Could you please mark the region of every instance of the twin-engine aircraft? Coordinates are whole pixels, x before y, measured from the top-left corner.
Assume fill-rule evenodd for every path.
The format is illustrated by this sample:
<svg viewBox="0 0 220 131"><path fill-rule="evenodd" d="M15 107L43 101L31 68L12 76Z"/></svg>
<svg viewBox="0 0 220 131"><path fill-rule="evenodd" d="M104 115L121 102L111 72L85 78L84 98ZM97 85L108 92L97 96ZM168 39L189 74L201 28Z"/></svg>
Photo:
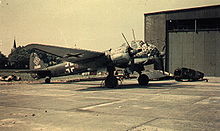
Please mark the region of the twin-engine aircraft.
<svg viewBox="0 0 220 131"><path fill-rule="evenodd" d="M110 88L114 88L118 85L118 81L115 75L114 76L115 67L124 68L126 72L131 73L135 71L139 73L138 82L141 85L148 85L149 79L147 75L142 73L145 65L154 64L155 70L164 70L163 65L163 58L164 54L160 52L154 45L141 41L135 39L129 44L124 35L122 34L126 42L118 48L109 50L104 52L91 51L87 50L72 48L68 48L53 46L38 44L30 44L25 47L27 49L32 49L42 51L49 54L54 55L62 59L63 63L52 66L46 67L42 60L38 56L36 53L32 53L30 57L30 71L33 77L37 79L42 78L46 78L45 82L49 84L51 77L55 77L67 75L72 75L84 72L92 71L96 71L100 68L106 68L108 73L108 74L105 80L105 86Z"/></svg>
<svg viewBox="0 0 220 131"><path fill-rule="evenodd" d="M159 52L159 50L153 45L139 40L135 40L135 35L133 40L129 44L124 35L122 34L126 42L118 48L109 50L104 52L100 52L81 49L72 48L68 48L39 44L30 44L25 47L27 49L43 51L44 52L61 58L63 62L59 64L52 66L46 67L42 60L38 56L36 53L32 53L30 57L30 72L32 75L32 77L37 79L44 78L46 83L50 82L51 77L55 77L67 75L72 75L84 72L95 71L101 68L106 68L108 73L107 77L105 79L105 86L109 88L113 88L118 85L118 81L114 73L115 67L124 68L126 72L131 73L135 71L139 73L138 82L141 85L148 85L149 79L147 75L142 73L145 65L154 64L155 70L164 70L163 63L163 59L164 53Z"/></svg>

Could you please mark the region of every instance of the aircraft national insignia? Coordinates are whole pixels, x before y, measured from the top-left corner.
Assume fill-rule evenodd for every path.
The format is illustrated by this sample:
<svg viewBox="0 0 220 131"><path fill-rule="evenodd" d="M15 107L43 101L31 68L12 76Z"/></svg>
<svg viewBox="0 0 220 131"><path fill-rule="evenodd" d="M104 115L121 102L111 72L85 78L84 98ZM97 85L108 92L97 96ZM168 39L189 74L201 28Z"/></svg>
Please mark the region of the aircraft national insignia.
<svg viewBox="0 0 220 131"><path fill-rule="evenodd" d="M65 66L66 68L66 73L70 73L74 72L75 68L77 68L78 65L70 62L66 62Z"/></svg>
<svg viewBox="0 0 220 131"><path fill-rule="evenodd" d="M39 65L40 63L40 58L36 57L35 57L33 61L35 65Z"/></svg>
<svg viewBox="0 0 220 131"><path fill-rule="evenodd" d="M34 69L38 69L41 68L40 62L40 58L36 57L34 57L33 63L37 66L34 66Z"/></svg>

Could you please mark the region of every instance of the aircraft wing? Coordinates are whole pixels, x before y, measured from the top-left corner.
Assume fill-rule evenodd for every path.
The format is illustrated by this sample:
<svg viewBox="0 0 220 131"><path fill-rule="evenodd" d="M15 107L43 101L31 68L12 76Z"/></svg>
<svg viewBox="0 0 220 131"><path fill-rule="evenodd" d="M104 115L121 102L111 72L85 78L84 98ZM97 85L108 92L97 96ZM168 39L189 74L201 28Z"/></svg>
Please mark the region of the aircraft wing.
<svg viewBox="0 0 220 131"><path fill-rule="evenodd" d="M34 49L42 51L49 54L54 55L58 57L61 57L63 60L75 63L85 63L93 61L96 61L98 65L99 64L103 64L104 61L106 63L108 59L107 58L104 52L99 52L87 50L82 49L70 48L61 47L55 46L46 45L38 44L30 44L25 47L27 49Z"/></svg>
<svg viewBox="0 0 220 131"><path fill-rule="evenodd" d="M19 70L15 69L2 69L4 70L0 70L0 73L47 73L45 74L50 73L50 71L45 69L34 70L26 69L17 69Z"/></svg>

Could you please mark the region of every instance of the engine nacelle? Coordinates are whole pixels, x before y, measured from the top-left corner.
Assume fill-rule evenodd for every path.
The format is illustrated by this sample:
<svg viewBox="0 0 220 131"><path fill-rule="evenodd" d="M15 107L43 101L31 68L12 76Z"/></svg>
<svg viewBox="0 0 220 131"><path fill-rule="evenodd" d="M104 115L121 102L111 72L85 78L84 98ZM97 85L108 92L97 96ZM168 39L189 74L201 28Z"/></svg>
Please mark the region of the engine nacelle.
<svg viewBox="0 0 220 131"><path fill-rule="evenodd" d="M127 67L130 61L131 61L131 57L129 53L129 49L128 49L129 47L125 44L124 44L118 48L114 49L110 49L110 50L106 52L106 55L110 57L115 66L123 68Z"/></svg>
<svg viewBox="0 0 220 131"><path fill-rule="evenodd" d="M128 53L114 53L116 54L112 54L111 57L112 60L114 64L118 67L122 67L122 68L127 66L128 65L130 61L130 57Z"/></svg>

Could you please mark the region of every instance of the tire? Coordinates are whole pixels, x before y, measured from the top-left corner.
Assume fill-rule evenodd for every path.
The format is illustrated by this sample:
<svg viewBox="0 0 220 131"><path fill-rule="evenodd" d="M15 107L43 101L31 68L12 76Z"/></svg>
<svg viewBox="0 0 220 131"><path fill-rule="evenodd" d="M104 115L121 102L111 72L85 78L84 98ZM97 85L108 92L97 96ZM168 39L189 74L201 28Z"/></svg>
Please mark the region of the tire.
<svg viewBox="0 0 220 131"><path fill-rule="evenodd" d="M138 81L139 85L145 86L148 85L149 81L149 77L147 75L143 74L142 74L138 77Z"/></svg>
<svg viewBox="0 0 220 131"><path fill-rule="evenodd" d="M47 83L47 84L51 82L51 78L47 77L46 76L45 83Z"/></svg>
<svg viewBox="0 0 220 131"><path fill-rule="evenodd" d="M105 87L110 88L114 88L118 86L118 79L114 76L107 76L105 80Z"/></svg>

